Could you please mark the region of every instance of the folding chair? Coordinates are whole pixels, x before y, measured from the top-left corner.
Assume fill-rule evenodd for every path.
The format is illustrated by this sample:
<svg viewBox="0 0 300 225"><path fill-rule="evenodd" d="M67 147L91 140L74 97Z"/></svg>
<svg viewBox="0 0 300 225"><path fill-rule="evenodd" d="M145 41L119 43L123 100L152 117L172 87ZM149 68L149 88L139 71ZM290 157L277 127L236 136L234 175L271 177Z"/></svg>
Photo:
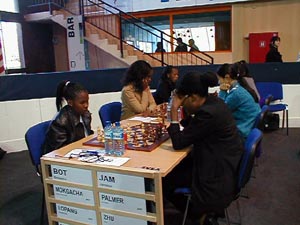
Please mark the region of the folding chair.
<svg viewBox="0 0 300 225"><path fill-rule="evenodd" d="M25 139L30 155L32 163L35 167L37 175L41 177L41 172L39 167L40 165L40 159L43 153L43 147L42 149L45 139L47 130L51 122L52 121L46 121L35 125L29 128L25 134ZM44 213L45 202L45 198L44 187L43 190L42 207L41 209L40 224L43 225Z"/></svg>
<svg viewBox="0 0 300 225"><path fill-rule="evenodd" d="M283 102L283 91L282 84L277 82L257 82L256 85L258 91L259 91L261 98L265 99L270 95L272 95L272 99L269 105L269 111L272 112L278 112L283 111L282 124L282 128L284 128L285 118L286 120L286 124L287 134L288 136L288 105L284 103Z"/></svg>
<svg viewBox="0 0 300 225"><path fill-rule="evenodd" d="M98 112L102 125L103 129L105 126L106 121L110 121L113 123L119 121L120 121L121 115L121 109L122 105L121 102L110 102L112 103L108 103L101 106Z"/></svg>

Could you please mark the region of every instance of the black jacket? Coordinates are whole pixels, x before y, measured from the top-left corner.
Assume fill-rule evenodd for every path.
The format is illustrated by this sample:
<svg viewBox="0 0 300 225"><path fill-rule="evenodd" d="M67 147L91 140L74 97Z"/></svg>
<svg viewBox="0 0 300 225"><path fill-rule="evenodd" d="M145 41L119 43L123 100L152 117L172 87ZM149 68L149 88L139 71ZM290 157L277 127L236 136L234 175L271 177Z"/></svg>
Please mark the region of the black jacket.
<svg viewBox="0 0 300 225"><path fill-rule="evenodd" d="M43 149L44 149L44 154L52 151L62 147L66 145L81 139L85 136L84 128L78 117L72 107L66 104L59 112L51 123L46 134L46 138ZM88 112L82 116L83 122L88 134L89 135L94 133L91 129L91 116L90 112Z"/></svg>
<svg viewBox="0 0 300 225"><path fill-rule="evenodd" d="M156 92L154 97L155 99L156 104L160 104L168 101L171 95L171 93L175 88L175 84L170 81L171 80L160 79L160 80L157 87Z"/></svg>
<svg viewBox="0 0 300 225"><path fill-rule="evenodd" d="M238 169L243 150L243 146L233 116L229 109L223 101L213 96L209 96L204 104L200 108L194 117L189 117L182 122L184 128L181 132L178 124L171 124L168 129L172 142L173 148L178 150L188 146L193 145L191 155L193 165L192 174L192 204L218 208L226 208L235 197L237 192L237 187Z"/></svg>
<svg viewBox="0 0 300 225"><path fill-rule="evenodd" d="M272 45L270 45L270 49L266 56L266 62L283 62L282 59L282 55L279 53L278 48Z"/></svg>

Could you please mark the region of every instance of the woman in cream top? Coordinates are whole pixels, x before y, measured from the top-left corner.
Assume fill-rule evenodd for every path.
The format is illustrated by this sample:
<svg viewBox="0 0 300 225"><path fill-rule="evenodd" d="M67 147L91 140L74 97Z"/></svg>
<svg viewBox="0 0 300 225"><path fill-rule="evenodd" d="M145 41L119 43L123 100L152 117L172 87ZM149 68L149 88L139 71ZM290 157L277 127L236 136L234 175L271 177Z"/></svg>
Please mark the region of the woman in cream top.
<svg viewBox="0 0 300 225"><path fill-rule="evenodd" d="M131 65L128 69L125 75L123 83L124 84L121 97L122 103L122 110L121 119L123 120L133 116L137 114L146 114L146 115L156 108L156 104L151 92L149 85L151 81L153 70L151 66L147 62L142 60L138 60Z"/></svg>

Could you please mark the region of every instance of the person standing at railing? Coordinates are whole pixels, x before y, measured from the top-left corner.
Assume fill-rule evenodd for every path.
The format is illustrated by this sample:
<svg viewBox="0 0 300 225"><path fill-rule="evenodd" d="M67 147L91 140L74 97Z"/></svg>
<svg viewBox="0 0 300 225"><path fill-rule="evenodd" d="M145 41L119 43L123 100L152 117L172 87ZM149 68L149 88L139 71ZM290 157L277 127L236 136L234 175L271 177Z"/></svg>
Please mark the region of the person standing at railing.
<svg viewBox="0 0 300 225"><path fill-rule="evenodd" d="M122 110L121 119L123 120L133 116L137 114L141 114L142 113L146 115L151 113L156 108L156 104L149 87L152 78L153 70L149 63L142 60L138 60L131 65L128 69L125 75L123 82L123 87L121 96L122 104Z"/></svg>
<svg viewBox="0 0 300 225"><path fill-rule="evenodd" d="M163 50L163 46L161 42L157 42L157 47L155 51L156 53L161 52L166 52L164 48Z"/></svg>
<svg viewBox="0 0 300 225"><path fill-rule="evenodd" d="M198 52L199 50L199 48L195 45L195 41L193 39L189 39L189 45L190 49L189 52Z"/></svg>
<svg viewBox="0 0 300 225"><path fill-rule="evenodd" d="M182 38L178 38L176 39L177 43L177 47L175 48L175 52L187 52L187 46L184 42L183 44Z"/></svg>

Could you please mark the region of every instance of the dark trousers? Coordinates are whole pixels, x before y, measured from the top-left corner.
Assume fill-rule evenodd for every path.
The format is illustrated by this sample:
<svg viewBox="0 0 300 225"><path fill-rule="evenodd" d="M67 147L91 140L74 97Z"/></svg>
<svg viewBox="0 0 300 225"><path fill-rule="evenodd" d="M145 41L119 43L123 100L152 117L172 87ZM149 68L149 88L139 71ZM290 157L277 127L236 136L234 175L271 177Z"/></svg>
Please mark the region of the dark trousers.
<svg viewBox="0 0 300 225"><path fill-rule="evenodd" d="M191 155L189 155L178 165L165 177L163 179L163 189L164 203L168 202L172 203L174 207L183 213L185 209L187 201L187 196L181 193L175 193L176 188L191 188L192 184L192 176L193 164ZM206 205L199 203L197 200L193 199L194 196L192 195L192 200L190 201L188 215L188 219L193 220L198 220L205 214L211 213L219 215L223 215L225 209Z"/></svg>

